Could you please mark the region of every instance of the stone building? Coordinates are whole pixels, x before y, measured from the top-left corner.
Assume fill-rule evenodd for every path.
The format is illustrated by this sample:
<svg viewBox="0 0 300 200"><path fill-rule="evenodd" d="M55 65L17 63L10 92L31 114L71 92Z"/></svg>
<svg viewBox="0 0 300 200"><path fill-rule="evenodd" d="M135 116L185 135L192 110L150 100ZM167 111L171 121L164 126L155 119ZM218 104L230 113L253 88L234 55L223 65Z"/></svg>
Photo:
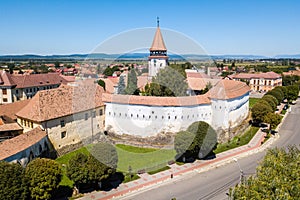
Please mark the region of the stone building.
<svg viewBox="0 0 300 200"><path fill-rule="evenodd" d="M44 91L39 91L22 110L16 114L18 123L24 128L24 133L36 128L40 127L45 130L51 143L53 144L54 148L58 150L69 145L74 145L85 140L91 139L103 131L105 120L105 111L104 104L101 99L102 99L103 88L93 82L85 81L81 82L77 82L71 85L62 85L58 88Z"/></svg>

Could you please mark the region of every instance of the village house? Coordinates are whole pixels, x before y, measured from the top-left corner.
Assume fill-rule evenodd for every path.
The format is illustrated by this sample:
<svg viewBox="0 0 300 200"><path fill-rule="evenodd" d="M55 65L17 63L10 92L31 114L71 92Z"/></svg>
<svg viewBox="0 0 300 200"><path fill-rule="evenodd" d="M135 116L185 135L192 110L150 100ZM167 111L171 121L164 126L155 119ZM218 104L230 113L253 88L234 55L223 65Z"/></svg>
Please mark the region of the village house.
<svg viewBox="0 0 300 200"><path fill-rule="evenodd" d="M274 72L267 72L265 73L241 73L228 76L229 78L237 81L243 81L248 83L252 91L261 92L267 92L271 90L275 87L278 86L282 86L282 76Z"/></svg>
<svg viewBox="0 0 300 200"><path fill-rule="evenodd" d="M56 73L40 74L11 74L5 71L0 71L0 104L5 104L32 98L38 91L56 88L60 86L60 84L65 84L74 81L75 79L74 77L71 81L70 78L67 79L63 76Z"/></svg>

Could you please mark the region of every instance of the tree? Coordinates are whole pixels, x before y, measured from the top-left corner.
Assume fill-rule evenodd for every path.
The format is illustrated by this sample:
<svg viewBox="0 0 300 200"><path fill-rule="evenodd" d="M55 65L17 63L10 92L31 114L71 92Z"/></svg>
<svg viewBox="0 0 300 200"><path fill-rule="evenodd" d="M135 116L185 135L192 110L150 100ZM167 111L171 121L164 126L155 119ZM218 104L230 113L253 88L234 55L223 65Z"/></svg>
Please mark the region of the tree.
<svg viewBox="0 0 300 200"><path fill-rule="evenodd" d="M125 94L125 82L124 77L122 74L119 78L119 80L117 88L118 94Z"/></svg>
<svg viewBox="0 0 300 200"><path fill-rule="evenodd" d="M279 89L283 92L284 96L284 99L288 98L287 97L287 87L283 86L277 86L273 89Z"/></svg>
<svg viewBox="0 0 300 200"><path fill-rule="evenodd" d="M284 97L284 95L282 91L278 89L274 89L270 91L269 91L265 94L270 95L271 95L275 97L279 103L281 103Z"/></svg>
<svg viewBox="0 0 300 200"><path fill-rule="evenodd" d="M290 102L297 99L298 97L299 91L299 87L296 85L289 85L291 86L286 86L287 90L287 98L288 102Z"/></svg>
<svg viewBox="0 0 300 200"><path fill-rule="evenodd" d="M13 63L9 63L8 65L9 73L12 74L13 74L13 71L15 67L15 64Z"/></svg>
<svg viewBox="0 0 300 200"><path fill-rule="evenodd" d="M253 106L251 110L252 118L254 121L259 123L264 121L265 117L268 113L272 112L272 107L269 105L263 103L259 103L259 102L257 103Z"/></svg>
<svg viewBox="0 0 300 200"><path fill-rule="evenodd" d="M193 141L195 137L195 134L192 133L187 131L179 131L175 136L174 145L174 149L175 149L177 153L177 157L186 157L184 156L190 157L191 155L191 150L190 148Z"/></svg>
<svg viewBox="0 0 300 200"><path fill-rule="evenodd" d="M28 195L28 190L24 177L24 170L19 164L13 163L9 163L4 161L0 161L0 199L8 199L13 200L26 199Z"/></svg>
<svg viewBox="0 0 300 200"><path fill-rule="evenodd" d="M56 161L44 158L37 158L29 163L26 168L25 175L26 178L28 182L29 189L30 195L32 199L50 199L52 195L58 187L62 177L62 171L60 166Z"/></svg>
<svg viewBox="0 0 300 200"><path fill-rule="evenodd" d="M178 71L174 69L171 67L164 67L166 68L160 70L157 74L157 75L149 86L148 90L146 90L146 94L150 96L183 96L187 95L186 93L188 86L185 80L186 79L184 75L183 76L184 71Z"/></svg>
<svg viewBox="0 0 300 200"><path fill-rule="evenodd" d="M55 68L58 69L60 68L60 65L59 61L55 61Z"/></svg>
<svg viewBox="0 0 300 200"><path fill-rule="evenodd" d="M294 146L286 148L279 149L277 148L268 150L263 160L259 165L256 170L257 172L255 176L251 176L240 184L230 189L229 193L230 199L295 199L299 199L300 193L300 175L299 177L300 171L299 165L300 159L300 152L298 148Z"/></svg>
<svg viewBox="0 0 300 200"><path fill-rule="evenodd" d="M209 154L215 147L217 143L217 134L215 130L207 123L203 121L198 121L200 122L196 122L192 123L188 128L187 131L192 133L195 134L195 137L192 144L191 145L191 151L193 155L198 157L199 158L203 158Z"/></svg>
<svg viewBox="0 0 300 200"><path fill-rule="evenodd" d="M103 86L104 91L106 86L106 85L104 81L101 79L98 80L98 86L99 84L102 88Z"/></svg>
<svg viewBox="0 0 300 200"><path fill-rule="evenodd" d="M270 125L269 129L272 130L272 128L276 127L281 121L281 116L278 114L272 113L268 113L265 117L264 121L269 124L270 124Z"/></svg>
<svg viewBox="0 0 300 200"><path fill-rule="evenodd" d="M126 90L125 88L125 93L130 95L134 94L132 95L137 95L139 94L139 90L137 86L137 78L135 69L134 68L130 70L128 74L127 85Z"/></svg>
<svg viewBox="0 0 300 200"><path fill-rule="evenodd" d="M76 155L69 160L66 170L67 170L67 176L73 181L74 181L76 187L79 189L83 186L98 188L98 184L102 181L106 179L112 174L116 171L115 170L105 164L101 162L91 154L86 155L86 154L81 153L77 153ZM102 156L102 161L108 162L108 160L112 166L115 161L116 160L113 158L108 158L107 155L103 158ZM98 153L93 153L98 156L99 156ZM97 151L99 150L95 150L93 151Z"/></svg>
<svg viewBox="0 0 300 200"><path fill-rule="evenodd" d="M278 103L277 99L273 96L271 95L264 95L263 98L258 102L265 102L271 106L274 113L275 110L276 112L276 110Z"/></svg>

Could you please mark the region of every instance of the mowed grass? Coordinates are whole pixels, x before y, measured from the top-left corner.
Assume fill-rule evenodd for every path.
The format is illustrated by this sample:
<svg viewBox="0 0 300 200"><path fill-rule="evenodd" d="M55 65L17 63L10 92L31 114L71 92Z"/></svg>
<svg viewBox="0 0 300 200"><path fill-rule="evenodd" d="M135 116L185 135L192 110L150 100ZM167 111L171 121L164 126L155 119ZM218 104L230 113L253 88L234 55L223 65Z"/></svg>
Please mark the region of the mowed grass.
<svg viewBox="0 0 300 200"><path fill-rule="evenodd" d="M230 141L226 143L222 143L218 144L216 149L214 151L215 155L216 154L232 149L237 147L242 146L249 143L250 141L256 133L258 131L259 127L250 126L252 127L242 135L240 136L236 136Z"/></svg>
<svg viewBox="0 0 300 200"><path fill-rule="evenodd" d="M163 165L167 165L167 161L174 160L176 153L176 151L172 149L171 150L167 149L158 149L146 148L134 147L126 145L116 145L118 154L118 170L126 172L129 168L129 166L131 166L132 172L136 173L140 170L150 171L155 170L162 167Z"/></svg>
<svg viewBox="0 0 300 200"><path fill-rule="evenodd" d="M251 109L260 99L261 98L249 98L249 108Z"/></svg>

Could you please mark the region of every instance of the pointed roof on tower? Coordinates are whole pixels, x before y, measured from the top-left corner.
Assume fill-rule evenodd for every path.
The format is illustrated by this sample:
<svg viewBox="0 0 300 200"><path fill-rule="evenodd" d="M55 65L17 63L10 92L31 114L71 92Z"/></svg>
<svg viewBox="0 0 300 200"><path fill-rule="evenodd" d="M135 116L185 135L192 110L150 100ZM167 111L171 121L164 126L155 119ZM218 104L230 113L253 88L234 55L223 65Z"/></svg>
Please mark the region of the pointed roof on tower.
<svg viewBox="0 0 300 200"><path fill-rule="evenodd" d="M157 51L155 50L162 51L167 51L163 38L161 32L159 25L159 17L157 20L157 27L155 35L151 46L150 51Z"/></svg>

